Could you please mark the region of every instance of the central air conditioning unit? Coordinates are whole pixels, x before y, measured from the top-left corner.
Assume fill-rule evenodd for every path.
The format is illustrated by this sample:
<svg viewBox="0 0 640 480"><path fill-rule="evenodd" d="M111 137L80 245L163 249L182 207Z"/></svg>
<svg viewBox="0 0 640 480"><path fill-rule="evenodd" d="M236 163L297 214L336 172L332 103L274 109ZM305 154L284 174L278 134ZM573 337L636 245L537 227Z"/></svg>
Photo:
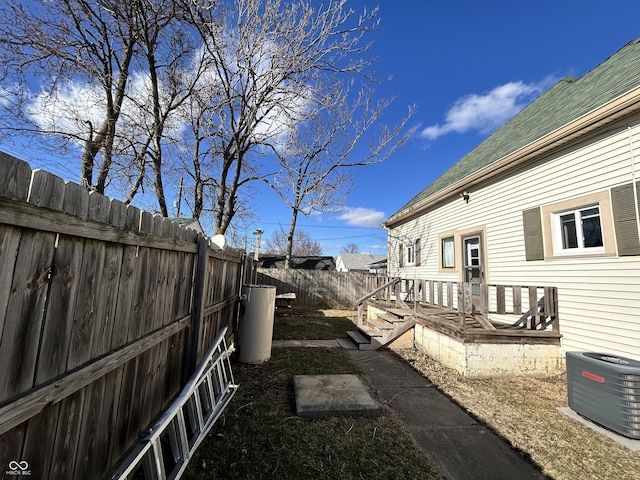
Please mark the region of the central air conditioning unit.
<svg viewBox="0 0 640 480"><path fill-rule="evenodd" d="M566 358L569 407L581 415L617 433L633 439L640 439L640 361L603 353L573 352L567 352Z"/></svg>

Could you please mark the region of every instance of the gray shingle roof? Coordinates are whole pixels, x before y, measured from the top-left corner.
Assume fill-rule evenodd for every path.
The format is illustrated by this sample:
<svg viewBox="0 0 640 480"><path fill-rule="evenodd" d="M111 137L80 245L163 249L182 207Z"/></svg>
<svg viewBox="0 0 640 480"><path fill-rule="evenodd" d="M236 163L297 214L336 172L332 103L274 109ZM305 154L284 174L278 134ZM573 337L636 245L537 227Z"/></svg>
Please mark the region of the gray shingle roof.
<svg viewBox="0 0 640 480"><path fill-rule="evenodd" d="M342 261L345 266L348 270L369 270L369 265L375 262L387 259L386 255L379 255L356 253L343 253L345 252L339 254L339 258L343 260Z"/></svg>
<svg viewBox="0 0 640 480"><path fill-rule="evenodd" d="M630 42L613 55L589 72L579 78L564 78L536 99L455 164L441 176L398 210L395 215L469 175L569 123L640 85L640 38Z"/></svg>

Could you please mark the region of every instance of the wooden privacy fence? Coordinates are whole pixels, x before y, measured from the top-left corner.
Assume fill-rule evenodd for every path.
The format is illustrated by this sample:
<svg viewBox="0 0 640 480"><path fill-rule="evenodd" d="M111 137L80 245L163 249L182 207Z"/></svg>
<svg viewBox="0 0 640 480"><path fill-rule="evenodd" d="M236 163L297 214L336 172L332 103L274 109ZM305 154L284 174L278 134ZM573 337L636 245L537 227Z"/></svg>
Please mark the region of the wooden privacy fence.
<svg viewBox="0 0 640 480"><path fill-rule="evenodd" d="M274 269L263 269L259 268L255 277L255 284L275 285L277 294L290 293L296 293L296 305L317 308L339 308L354 309L357 300L367 291L367 275L355 272L343 272L319 270L291 269L286 270Z"/></svg>
<svg viewBox="0 0 640 480"><path fill-rule="evenodd" d="M227 326L229 340L233 342L245 256L209 248L207 240L194 231L97 194L42 171L32 171L26 163L0 153L0 387L0 471L9 464L27 466L34 478L94 479L106 476L137 440L138 432L150 424L170 403L179 392L219 332Z"/></svg>

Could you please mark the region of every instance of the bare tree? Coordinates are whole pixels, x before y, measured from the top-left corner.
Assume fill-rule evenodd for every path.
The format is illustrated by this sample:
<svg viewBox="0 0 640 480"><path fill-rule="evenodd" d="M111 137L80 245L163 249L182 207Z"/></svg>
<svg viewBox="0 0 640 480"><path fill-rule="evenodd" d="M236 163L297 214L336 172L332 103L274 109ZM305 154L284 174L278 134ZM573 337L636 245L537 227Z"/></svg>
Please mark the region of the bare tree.
<svg viewBox="0 0 640 480"><path fill-rule="evenodd" d="M390 100L382 100L374 104L372 89L362 87L354 101L350 89L351 83L340 85L333 79L327 79L328 85L322 89L325 93L320 102L310 109L311 113L292 130L285 147L278 153L281 171L271 179L264 179L291 209L292 213L289 230L289 258L291 254L291 246L299 212L307 216L314 212L329 212L342 207L351 187L350 169L379 163L390 157L414 133L410 129L405 131L405 127L414 112L411 107L407 116L391 130L382 124L378 137L370 141L364 154L356 151L364 137L376 124L385 108L390 104ZM284 268L289 268L287 258Z"/></svg>
<svg viewBox="0 0 640 480"><path fill-rule="evenodd" d="M4 104L23 115L13 115L22 121L18 127L24 132L43 133L82 145L80 181L87 186L95 185L97 191L104 192L108 174L111 167L116 128L124 99L132 60L135 54L137 32L133 21L136 7L135 3L116 0L67 0L31 2L27 3L20 0L6 0L0 8L0 62L3 66L2 78L11 84L16 103ZM35 79L39 80L42 92L40 98L41 102L59 102L64 93L63 89L78 82L84 82L100 91L99 100L85 105L74 115L36 120L40 112L33 108L25 108L25 101L30 100L27 84ZM93 174L96 169L97 177L94 184ZM97 165L99 152L101 156L100 166Z"/></svg>
<svg viewBox="0 0 640 480"><path fill-rule="evenodd" d="M367 45L363 45L363 37L377 26L376 10L357 16L350 10L344 9L344 0L331 0L320 4L307 0L287 3L281 0L235 0L233 11L226 11L228 2L212 6L208 0L194 0L189 3L192 23L200 34L204 48L213 66L208 80L213 86L209 103L217 108L210 117L216 128L209 128L211 144L205 153L216 158L218 171L214 178L216 194L215 211L216 233L224 233L237 212L238 192L250 182L271 177L281 168L261 165L260 160L267 154L280 154L285 139L299 123L315 115L308 113L324 109L330 100L327 86L331 86L333 93L350 93L336 88L336 83L327 79L344 77L343 83L353 85L354 79L371 81L371 59L366 56ZM319 182L329 185L346 185L348 176L341 172L330 178L331 171L324 176L316 175L316 189L320 189ZM317 155L309 153L314 160Z"/></svg>
<svg viewBox="0 0 640 480"><path fill-rule="evenodd" d="M359 247L357 244L353 243L349 243L343 248L343 252L346 253L359 253Z"/></svg>
<svg viewBox="0 0 640 480"><path fill-rule="evenodd" d="M136 19L140 49L140 70L145 73L145 81L142 85L142 92L133 92L129 99L136 107L132 109L130 129L141 132L138 148L134 148L137 168L139 172L126 200L132 199L144 176L144 170L148 157L153 177L153 187L162 216L169 216L163 181L163 172L164 162L163 155L164 145L172 141L179 142L178 138L171 138L166 128L171 116L188 100L206 67L204 62L191 35L186 30L181 8L174 0L136 0Z"/></svg>
<svg viewBox="0 0 640 480"><path fill-rule="evenodd" d="M296 256L317 256L322 255L322 247L320 243L312 239L310 235L306 232L301 230L297 230L293 242L292 254ZM282 229L273 231L271 238L265 240L265 253L281 255L286 255L289 247L288 235Z"/></svg>

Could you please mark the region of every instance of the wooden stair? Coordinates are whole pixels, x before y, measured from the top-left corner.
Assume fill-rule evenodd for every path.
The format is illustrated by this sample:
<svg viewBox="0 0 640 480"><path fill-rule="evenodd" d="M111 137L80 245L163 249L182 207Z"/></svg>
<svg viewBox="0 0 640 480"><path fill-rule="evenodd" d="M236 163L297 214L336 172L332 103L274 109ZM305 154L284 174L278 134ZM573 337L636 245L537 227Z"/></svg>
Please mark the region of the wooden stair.
<svg viewBox="0 0 640 480"><path fill-rule="evenodd" d="M351 331L347 332L348 337L355 343L359 350L375 350L387 345L411 328L415 325L414 311L409 309L395 308L387 308L385 313L380 314L374 319L363 319L362 325L359 325L357 331Z"/></svg>

